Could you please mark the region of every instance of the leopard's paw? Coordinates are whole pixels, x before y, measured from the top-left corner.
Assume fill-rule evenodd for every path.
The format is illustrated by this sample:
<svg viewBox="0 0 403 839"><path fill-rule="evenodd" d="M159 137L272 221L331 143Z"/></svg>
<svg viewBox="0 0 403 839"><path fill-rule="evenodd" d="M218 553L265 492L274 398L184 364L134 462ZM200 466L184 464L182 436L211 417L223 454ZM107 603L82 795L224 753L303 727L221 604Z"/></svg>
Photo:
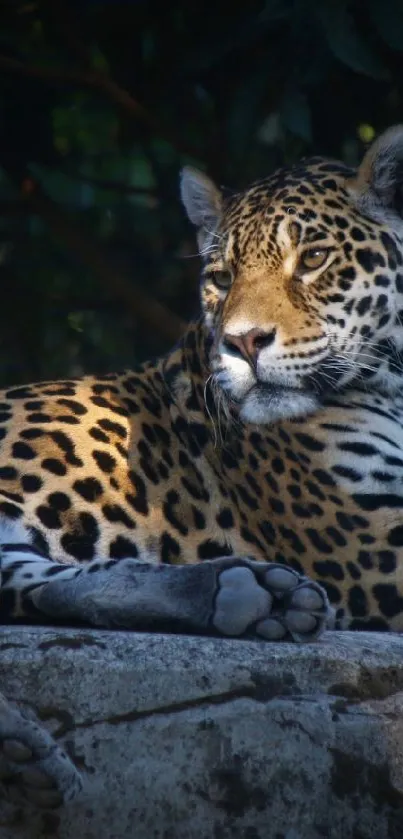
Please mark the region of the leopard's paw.
<svg viewBox="0 0 403 839"><path fill-rule="evenodd" d="M0 780L6 787L7 784L18 785L20 792L30 803L43 808L56 808L75 797L82 789L82 777L70 759L51 736L48 731L22 709L7 700L0 693Z"/></svg>
<svg viewBox="0 0 403 839"><path fill-rule="evenodd" d="M212 621L214 628L222 634L230 636L256 636L270 640L292 640L300 642L307 642L317 639L331 623L333 612L330 606L326 592L320 585L286 566L272 563L265 564L248 560L234 558L223 561L223 567L217 577L218 584Z"/></svg>

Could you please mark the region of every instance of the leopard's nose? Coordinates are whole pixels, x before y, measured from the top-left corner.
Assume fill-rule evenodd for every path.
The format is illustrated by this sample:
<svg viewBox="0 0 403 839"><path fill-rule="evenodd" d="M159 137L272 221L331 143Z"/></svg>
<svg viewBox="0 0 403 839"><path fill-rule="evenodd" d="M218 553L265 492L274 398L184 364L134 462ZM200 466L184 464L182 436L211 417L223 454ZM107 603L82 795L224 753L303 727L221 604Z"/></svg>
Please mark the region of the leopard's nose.
<svg viewBox="0 0 403 839"><path fill-rule="evenodd" d="M253 328L247 332L239 335L226 334L224 337L224 345L230 350L239 354L254 365L256 364L257 356L260 350L270 346L274 342L275 338L276 330L265 331L258 328Z"/></svg>

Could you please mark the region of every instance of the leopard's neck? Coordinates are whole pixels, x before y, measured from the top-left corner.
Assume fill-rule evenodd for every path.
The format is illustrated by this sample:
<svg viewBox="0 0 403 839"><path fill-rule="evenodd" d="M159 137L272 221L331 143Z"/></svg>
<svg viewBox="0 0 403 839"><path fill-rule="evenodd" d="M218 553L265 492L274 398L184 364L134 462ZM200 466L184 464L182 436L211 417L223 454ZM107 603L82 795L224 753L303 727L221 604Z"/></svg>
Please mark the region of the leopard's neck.
<svg viewBox="0 0 403 839"><path fill-rule="evenodd" d="M209 419L209 412L210 406L206 404L206 384L210 374L208 358L210 341L208 334L201 320L191 322L177 345L166 355L157 364L172 401L182 416L188 420L201 421L205 424Z"/></svg>
<svg viewBox="0 0 403 839"><path fill-rule="evenodd" d="M213 460L217 460L217 444L229 435L234 438L243 433L241 427L228 417L214 398L210 383L209 353L211 346L211 337L200 319L191 323L176 347L157 363L158 371L164 381L170 400L170 414L177 428L187 435L187 443L189 434L198 441L193 447L195 455L199 444L203 450L204 455Z"/></svg>

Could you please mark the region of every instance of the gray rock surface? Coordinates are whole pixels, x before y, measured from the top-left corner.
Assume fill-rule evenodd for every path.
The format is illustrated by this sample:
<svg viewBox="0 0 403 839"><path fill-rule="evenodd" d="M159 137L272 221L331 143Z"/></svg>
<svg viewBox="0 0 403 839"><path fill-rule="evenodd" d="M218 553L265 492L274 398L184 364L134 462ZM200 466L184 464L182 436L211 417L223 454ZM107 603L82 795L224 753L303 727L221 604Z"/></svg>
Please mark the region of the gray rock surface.
<svg viewBox="0 0 403 839"><path fill-rule="evenodd" d="M60 810L42 812L0 801L0 839L201 839L399 839L403 838L403 639L393 635L328 633L321 642L307 646L104 631L15 627L2 629L0 640L0 688L8 698L21 700L33 708L87 777L83 796Z"/></svg>

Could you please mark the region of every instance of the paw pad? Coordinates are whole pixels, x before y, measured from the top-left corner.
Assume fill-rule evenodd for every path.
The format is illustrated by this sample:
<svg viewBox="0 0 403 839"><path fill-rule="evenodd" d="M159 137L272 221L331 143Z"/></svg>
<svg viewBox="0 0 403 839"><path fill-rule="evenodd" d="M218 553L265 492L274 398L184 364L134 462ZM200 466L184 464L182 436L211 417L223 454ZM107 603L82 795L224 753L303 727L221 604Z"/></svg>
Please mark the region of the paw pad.
<svg viewBox="0 0 403 839"><path fill-rule="evenodd" d="M325 591L316 583L311 581L291 568L278 564L271 564L264 566L260 563L250 560L234 558L234 566L228 566L228 559L218 576L219 587L216 598L213 620L214 627L222 634L232 636L253 635L272 641L284 640L311 641L317 638L325 629L328 617L331 611Z"/></svg>
<svg viewBox="0 0 403 839"><path fill-rule="evenodd" d="M4 756L9 760L18 763L23 763L28 762L33 759L33 751L23 743L14 739L7 739L3 741L2 748Z"/></svg>
<svg viewBox="0 0 403 839"><path fill-rule="evenodd" d="M295 588L295 586L299 584L300 579L300 575L292 569L283 566L275 565L266 572L265 577L267 585L276 593L288 592L291 589Z"/></svg>

